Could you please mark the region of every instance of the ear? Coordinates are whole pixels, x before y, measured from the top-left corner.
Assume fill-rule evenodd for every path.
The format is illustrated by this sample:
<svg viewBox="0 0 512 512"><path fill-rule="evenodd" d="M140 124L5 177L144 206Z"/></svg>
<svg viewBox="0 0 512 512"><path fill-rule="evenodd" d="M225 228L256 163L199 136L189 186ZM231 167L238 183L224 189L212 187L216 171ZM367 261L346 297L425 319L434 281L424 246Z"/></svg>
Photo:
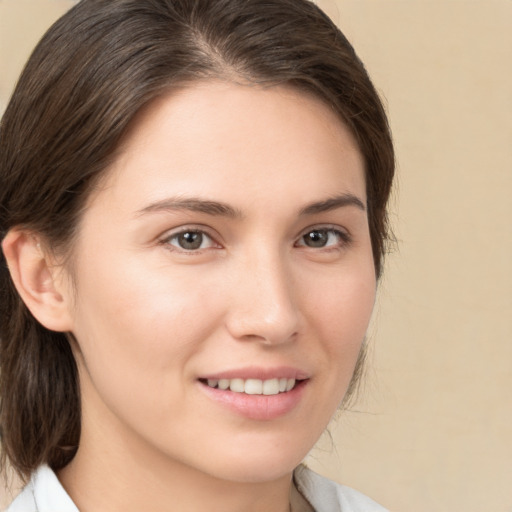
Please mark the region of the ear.
<svg viewBox="0 0 512 512"><path fill-rule="evenodd" d="M70 331L72 326L70 295L66 289L63 269L53 263L48 255L44 253L37 235L21 229L11 229L3 240L2 247L14 284L23 301L34 317L44 326L48 329L61 332Z"/></svg>

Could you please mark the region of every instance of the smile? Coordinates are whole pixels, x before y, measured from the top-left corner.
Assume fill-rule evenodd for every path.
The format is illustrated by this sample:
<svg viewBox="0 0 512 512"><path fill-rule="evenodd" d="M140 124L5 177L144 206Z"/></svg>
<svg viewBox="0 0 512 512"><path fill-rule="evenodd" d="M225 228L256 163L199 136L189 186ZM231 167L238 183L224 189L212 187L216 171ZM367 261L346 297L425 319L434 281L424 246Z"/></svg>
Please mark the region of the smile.
<svg viewBox="0 0 512 512"><path fill-rule="evenodd" d="M295 387L296 379L283 377L284 378L274 378L265 380L255 379L243 379L239 378L227 379L208 379L204 382L211 388L223 390L229 390L235 393L243 393L249 395L275 395L290 391Z"/></svg>
<svg viewBox="0 0 512 512"><path fill-rule="evenodd" d="M310 377L289 369L286 373L295 373L295 378L290 376L284 377L282 373L277 373L280 377L258 379L254 378L244 378L227 375L212 376L198 379L201 391L212 401L238 415L250 420L265 421L276 419L292 412L300 403L310 383Z"/></svg>

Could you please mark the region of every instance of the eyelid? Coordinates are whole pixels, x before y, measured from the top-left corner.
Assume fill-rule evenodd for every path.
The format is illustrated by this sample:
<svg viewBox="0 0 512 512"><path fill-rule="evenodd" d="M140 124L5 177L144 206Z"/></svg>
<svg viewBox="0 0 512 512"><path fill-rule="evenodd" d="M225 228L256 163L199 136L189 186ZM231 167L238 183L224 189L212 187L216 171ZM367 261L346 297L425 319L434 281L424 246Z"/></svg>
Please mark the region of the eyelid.
<svg viewBox="0 0 512 512"><path fill-rule="evenodd" d="M223 244L218 241L221 237L217 234L212 234L212 229L204 225L193 224L189 225L183 225L165 232L158 240L159 244L165 246L169 250L186 254L199 254L206 250L222 248ZM348 245L352 242L352 236L347 229L338 225L326 224L312 225L302 230L298 236L294 245L317 251L320 250L333 250L341 248ZM170 240L186 232L197 232L202 234L210 239L213 247L208 247L203 249L191 250L182 249L170 244ZM304 244L299 243L304 236L313 231L328 231L336 234L341 240L339 244L316 248L310 247Z"/></svg>
<svg viewBox="0 0 512 512"><path fill-rule="evenodd" d="M349 245L353 241L352 236L348 230L338 225L325 225L319 224L321 225L313 225L308 227L301 231L299 235L295 244L301 247L305 247L308 249L317 250L321 250L338 249ZM304 236L313 231L326 231L334 233L341 238L341 243L335 246L330 246L317 248L309 247L304 244L298 244Z"/></svg>
<svg viewBox="0 0 512 512"><path fill-rule="evenodd" d="M351 237L349 230L345 227L338 224L323 223L313 224L308 226L300 231L298 238L312 231L319 230L330 230L338 232L348 237Z"/></svg>
<svg viewBox="0 0 512 512"><path fill-rule="evenodd" d="M192 255L195 254L200 254L204 251L211 249L215 249L222 248L222 244L218 240L220 237L211 233L212 230L203 225L192 224L190 225L185 225L166 231L158 240L158 244L165 246L168 250L180 253ZM170 241L179 235L188 232L193 232L200 233L210 239L212 243L212 247L202 248L204 249L190 250L182 249L176 246L171 245Z"/></svg>

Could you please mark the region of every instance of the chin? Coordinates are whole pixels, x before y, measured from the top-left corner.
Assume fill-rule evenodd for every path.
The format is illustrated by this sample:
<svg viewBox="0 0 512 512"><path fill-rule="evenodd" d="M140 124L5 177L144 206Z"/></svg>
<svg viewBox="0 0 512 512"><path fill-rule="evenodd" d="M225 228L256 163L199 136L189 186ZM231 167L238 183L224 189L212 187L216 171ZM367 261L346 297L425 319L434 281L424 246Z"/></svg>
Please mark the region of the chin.
<svg viewBox="0 0 512 512"><path fill-rule="evenodd" d="M286 443L274 442L263 447L255 443L250 450L237 450L224 456L222 460L222 465L213 471L218 477L224 480L242 483L262 483L276 480L290 475L298 465L302 462L313 445L309 443L299 450L300 442L286 447Z"/></svg>
<svg viewBox="0 0 512 512"><path fill-rule="evenodd" d="M224 480L239 483L261 483L272 482L290 476L302 459L290 464L275 464L271 461L265 461L249 464L235 464L232 466L225 466L217 472L217 476Z"/></svg>

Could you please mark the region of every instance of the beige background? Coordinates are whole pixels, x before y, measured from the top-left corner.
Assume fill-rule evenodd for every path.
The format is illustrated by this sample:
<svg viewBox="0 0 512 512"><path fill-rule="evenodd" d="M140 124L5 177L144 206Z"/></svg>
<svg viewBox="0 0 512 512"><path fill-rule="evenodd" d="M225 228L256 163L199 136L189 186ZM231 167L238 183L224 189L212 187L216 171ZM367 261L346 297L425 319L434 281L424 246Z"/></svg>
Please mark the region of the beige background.
<svg viewBox="0 0 512 512"><path fill-rule="evenodd" d="M309 462L319 472L364 491L396 512L512 512L512 148L512 0L318 0L354 44L388 105L398 156L398 178L392 215L400 248L389 258L371 337L372 355L370 369L360 402L331 428L334 448L326 438ZM49 24L72 3L67 0L0 0L0 113L4 107L17 76L32 47Z"/></svg>

